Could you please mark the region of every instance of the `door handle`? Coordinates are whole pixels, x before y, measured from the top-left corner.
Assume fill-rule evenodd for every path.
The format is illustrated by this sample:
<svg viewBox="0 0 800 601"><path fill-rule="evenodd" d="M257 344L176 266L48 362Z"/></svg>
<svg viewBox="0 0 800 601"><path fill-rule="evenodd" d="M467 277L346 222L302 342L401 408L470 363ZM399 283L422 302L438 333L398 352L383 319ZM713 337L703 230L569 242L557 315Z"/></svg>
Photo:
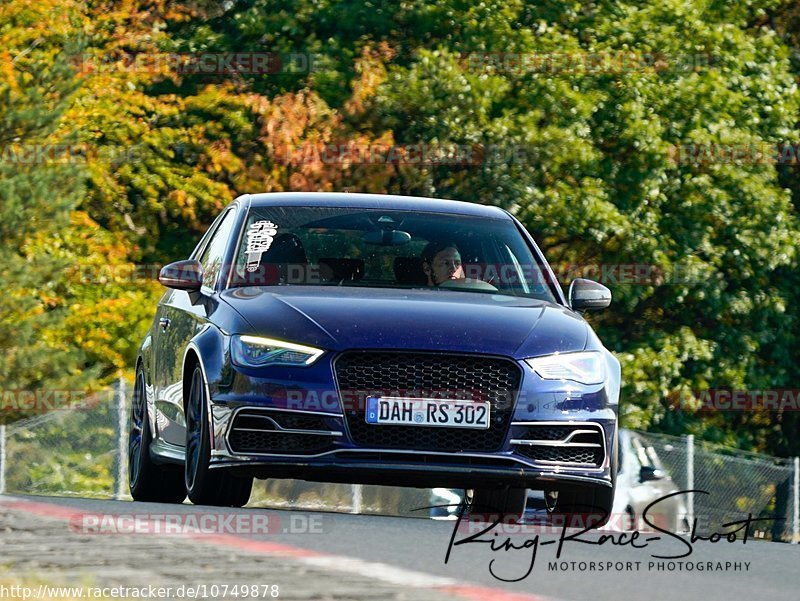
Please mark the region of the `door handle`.
<svg viewBox="0 0 800 601"><path fill-rule="evenodd" d="M170 326L171 322L168 318L160 318L159 320L159 324L162 329L162 331L164 331Z"/></svg>

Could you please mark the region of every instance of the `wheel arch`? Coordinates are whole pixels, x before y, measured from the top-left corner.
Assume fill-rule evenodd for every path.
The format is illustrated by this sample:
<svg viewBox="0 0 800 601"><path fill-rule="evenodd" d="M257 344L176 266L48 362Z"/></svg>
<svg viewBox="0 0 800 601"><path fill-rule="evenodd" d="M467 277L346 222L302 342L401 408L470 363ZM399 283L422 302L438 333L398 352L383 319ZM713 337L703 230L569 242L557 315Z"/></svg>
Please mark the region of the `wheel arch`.
<svg viewBox="0 0 800 601"><path fill-rule="evenodd" d="M183 363L182 374L182 407L185 415L187 410L187 406L190 389L190 383L189 379L196 366L200 365L202 371L202 364L197 349L191 346L187 347Z"/></svg>
<svg viewBox="0 0 800 601"><path fill-rule="evenodd" d="M182 371L182 411L186 414L191 384L191 376L196 366L200 367L206 394L207 412L209 423L209 432L214 433L211 406L212 394L217 390L221 376L225 359L225 338L220 331L209 325L194 337L188 344L184 352ZM211 440L211 449L215 448L213 434Z"/></svg>

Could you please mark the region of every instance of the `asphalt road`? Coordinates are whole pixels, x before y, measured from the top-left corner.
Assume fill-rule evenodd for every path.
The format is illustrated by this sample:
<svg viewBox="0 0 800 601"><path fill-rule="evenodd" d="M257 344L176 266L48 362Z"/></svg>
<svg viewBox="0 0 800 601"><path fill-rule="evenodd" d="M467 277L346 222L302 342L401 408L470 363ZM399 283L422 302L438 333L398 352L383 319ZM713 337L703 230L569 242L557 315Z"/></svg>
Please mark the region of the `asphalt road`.
<svg viewBox="0 0 800 601"><path fill-rule="evenodd" d="M141 547L171 549L164 559L174 570L165 576L185 583L223 576L234 578L263 578L266 572L253 568L263 562L271 568L270 579L283 581L281 598L328 599L525 599L596 600L645 599L652 601L699 599L710 601L796 600L800 589L800 546L743 539L740 531L733 542L688 541L657 532L643 533L630 544L631 534L607 532L580 535L583 542L564 540L560 558L556 557L561 530L511 527L506 532L496 529L479 536L495 542L453 544L447 564L445 559L451 541L464 541L471 533L469 524L454 533L455 522L387 517L245 508L241 510L85 499L17 496L0 498L0 510L6 518L0 529L0 564L13 573L31 572L31 556L24 550L34 544L47 556L78 542L77 549L113 548L110 564L135 577L142 560ZM208 519L219 536L192 538L190 543L175 532L201 524ZM195 557L206 557L205 572L196 572ZM239 553L236 560L214 559L213 553L232 554ZM33 567L56 570L40 557ZM49 524L49 530L30 527L30 520ZM134 516L139 519L138 534L131 534ZM680 559L656 558L686 554L691 549L691 555ZM89 561L83 570L91 575L94 569ZM192 549L183 556L175 549ZM70 565L70 573L76 575L76 565ZM212 568L224 566L221 575Z"/></svg>

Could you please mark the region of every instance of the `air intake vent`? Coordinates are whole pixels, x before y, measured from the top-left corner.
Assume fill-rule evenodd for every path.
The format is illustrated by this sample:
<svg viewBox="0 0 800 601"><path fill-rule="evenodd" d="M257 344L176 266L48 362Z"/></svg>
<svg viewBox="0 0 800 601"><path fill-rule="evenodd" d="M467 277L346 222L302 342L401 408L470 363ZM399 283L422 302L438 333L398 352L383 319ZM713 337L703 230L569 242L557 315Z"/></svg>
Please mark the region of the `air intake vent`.
<svg viewBox="0 0 800 601"><path fill-rule="evenodd" d="M603 430L599 425L590 423L584 424L529 424L511 441L515 452L537 462L575 466L601 467L605 459L605 448Z"/></svg>
<svg viewBox="0 0 800 601"><path fill-rule="evenodd" d="M232 452L244 454L284 454L293 455L316 454L332 449L335 436L341 436L341 432L331 431L327 424L327 417L284 411L260 411L256 409L247 409L236 413L228 433L228 444Z"/></svg>

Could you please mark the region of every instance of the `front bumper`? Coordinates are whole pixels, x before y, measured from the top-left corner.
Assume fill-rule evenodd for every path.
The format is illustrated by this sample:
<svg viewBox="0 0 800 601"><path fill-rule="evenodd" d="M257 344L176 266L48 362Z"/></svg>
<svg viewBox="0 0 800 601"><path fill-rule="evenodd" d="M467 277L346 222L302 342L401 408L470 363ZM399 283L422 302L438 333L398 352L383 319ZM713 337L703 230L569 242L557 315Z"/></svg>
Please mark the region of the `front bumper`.
<svg viewBox="0 0 800 601"><path fill-rule="evenodd" d="M507 397L506 416L501 437L493 437L485 448L465 445L462 438L440 437L440 448L416 444L431 437L409 436L406 440L394 434L382 445L380 436L368 437L369 444L359 443L351 430L356 420L364 420L357 400L355 407L335 378L333 363L324 363L291 373L292 379L287 379L285 370L271 373L235 369L228 385L211 388L212 441L211 466L261 478L292 478L316 481L423 487L465 488L510 486L539 489L573 486L611 486L611 455L616 451L617 407L609 403L607 385L584 387L539 379L532 371L523 371L514 394ZM369 429L388 426L370 425Z"/></svg>
<svg viewBox="0 0 800 601"><path fill-rule="evenodd" d="M577 472L569 470L520 466L513 460L505 462L501 459L492 462L481 456L461 456L459 463L431 462L432 456L403 456L397 452L360 451L351 453L334 452L312 460L275 458L268 460L245 460L236 457L216 458L211 468L230 469L242 475L264 478L292 478L310 481L384 485L427 488L488 488L508 486L543 490L567 484L577 486L611 486L610 479L604 478L602 473Z"/></svg>
<svg viewBox="0 0 800 601"><path fill-rule="evenodd" d="M494 452L446 452L417 449L366 448L355 445L347 436L344 417L333 414L309 415L325 426L325 430L283 430L272 438L297 436L319 442L320 447L241 451L231 441L235 416L270 412L254 405L240 405L234 408L227 404L213 403L212 408L216 435L211 460L211 468L234 470L240 474L264 478L291 478L314 481L422 487L468 488L510 486L538 489L553 488L555 484L611 486L610 456L615 446L616 414L608 409L603 416L572 413L561 420L512 422L507 441L501 450ZM539 460L525 455L527 445L518 444L523 433L535 426L550 429L569 428L576 432L594 430L602 445L591 465L558 461L551 458ZM548 441L548 447L539 447L547 451L560 449L559 441ZM282 408L275 415L285 415L293 413ZM305 419L308 413L297 412L299 419Z"/></svg>

